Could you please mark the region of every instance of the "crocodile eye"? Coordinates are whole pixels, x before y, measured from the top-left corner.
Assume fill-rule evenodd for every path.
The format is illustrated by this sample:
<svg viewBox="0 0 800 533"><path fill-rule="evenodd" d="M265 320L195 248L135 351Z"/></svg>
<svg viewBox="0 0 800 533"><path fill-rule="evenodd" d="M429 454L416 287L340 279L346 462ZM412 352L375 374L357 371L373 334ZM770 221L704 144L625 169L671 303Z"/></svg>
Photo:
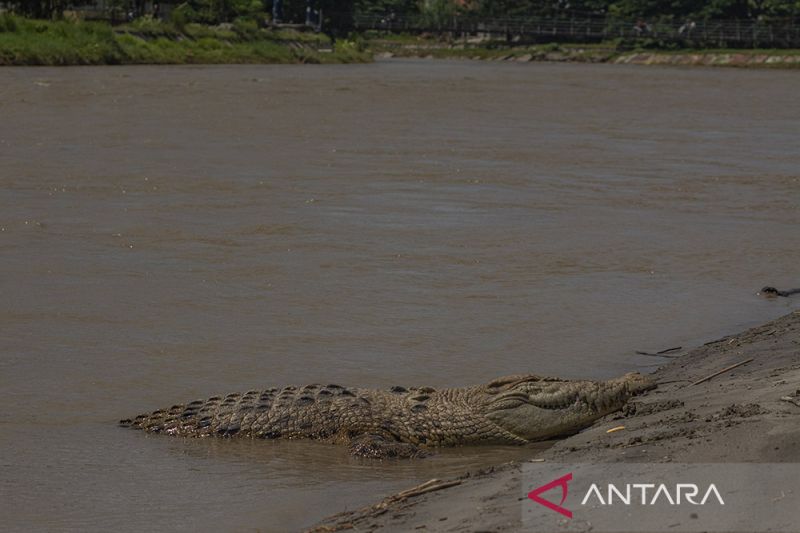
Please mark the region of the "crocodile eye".
<svg viewBox="0 0 800 533"><path fill-rule="evenodd" d="M503 410L512 409L516 408L520 406L524 403L520 400L515 398L504 398L496 401L491 404L491 410Z"/></svg>
<svg viewBox="0 0 800 533"><path fill-rule="evenodd" d="M516 408L524 404L529 403L528 395L521 393L513 392L504 394L492 401L490 406L492 410L499 410Z"/></svg>

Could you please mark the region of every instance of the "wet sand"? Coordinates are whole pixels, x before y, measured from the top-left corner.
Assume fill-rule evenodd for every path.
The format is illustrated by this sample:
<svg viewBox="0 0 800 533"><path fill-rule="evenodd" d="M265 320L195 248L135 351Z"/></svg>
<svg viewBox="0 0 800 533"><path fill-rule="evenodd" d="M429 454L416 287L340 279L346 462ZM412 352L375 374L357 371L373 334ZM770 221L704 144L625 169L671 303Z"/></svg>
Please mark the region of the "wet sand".
<svg viewBox="0 0 800 533"><path fill-rule="evenodd" d="M543 453L532 453L532 459L565 463L669 462L684 463L725 463L748 462L775 463L800 462L800 313L795 312L763 325L705 344L659 368L654 374L660 384L657 389L630 402L623 411L605 417L583 432L558 442ZM461 476L459 484L412 498L402 499L331 517L318 525L316 531L358 530L407 531L516 531L521 527L519 498L522 463L508 463L503 466ZM694 383L721 370L750 359L752 361L698 384ZM626 429L608 434L608 430L618 426Z"/></svg>

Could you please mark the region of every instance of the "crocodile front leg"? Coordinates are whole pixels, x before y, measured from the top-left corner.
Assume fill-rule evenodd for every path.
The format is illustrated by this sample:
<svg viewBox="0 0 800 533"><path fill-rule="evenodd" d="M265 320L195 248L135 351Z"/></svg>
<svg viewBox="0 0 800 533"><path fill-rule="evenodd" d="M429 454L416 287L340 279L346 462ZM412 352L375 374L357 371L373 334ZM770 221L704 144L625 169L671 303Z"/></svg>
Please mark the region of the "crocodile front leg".
<svg viewBox="0 0 800 533"><path fill-rule="evenodd" d="M430 454L416 445L388 439L380 435L374 434L367 434L353 438L349 446L349 451L352 456L376 459L392 458L406 459L426 457Z"/></svg>

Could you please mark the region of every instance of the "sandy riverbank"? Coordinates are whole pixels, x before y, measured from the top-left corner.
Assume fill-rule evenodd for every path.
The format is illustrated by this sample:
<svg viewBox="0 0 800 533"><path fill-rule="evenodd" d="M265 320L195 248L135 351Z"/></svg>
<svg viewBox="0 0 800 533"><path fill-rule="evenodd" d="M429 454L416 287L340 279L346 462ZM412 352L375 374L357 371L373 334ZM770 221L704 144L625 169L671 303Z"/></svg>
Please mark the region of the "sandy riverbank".
<svg viewBox="0 0 800 533"><path fill-rule="evenodd" d="M660 384L657 389L629 403L625 410L602 419L585 431L558 442L534 459L541 461L588 463L641 462L799 462L800 455L800 310L763 325L710 342L668 362L654 374ZM361 531L517 531L520 526L520 503L521 465L512 463L482 472L466 474L457 480L445 480L441 490L403 497L391 497L368 508L340 514L324 520L314 531L356 530ZM749 362L698 384L693 383L744 361ZM624 430L607 433L609 429L624 425Z"/></svg>
<svg viewBox="0 0 800 533"><path fill-rule="evenodd" d="M720 66L750 68L800 68L800 56L796 53L773 51L754 51L722 52L693 52L689 51L672 53L658 52L637 52L622 54L610 61L617 64L661 65L686 66Z"/></svg>
<svg viewBox="0 0 800 533"><path fill-rule="evenodd" d="M366 41L377 59L389 59L395 57L410 57L430 59L463 59L522 63L539 62L603 63L622 64L690 66L715 66L749 68L778 68L785 69L800 68L800 55L797 50L769 50L765 49L745 50L695 50L689 49L669 51L659 50L638 50L630 51L620 50L611 44L582 45L578 44L548 44L524 46L480 45L468 45L429 41L403 43L387 40Z"/></svg>

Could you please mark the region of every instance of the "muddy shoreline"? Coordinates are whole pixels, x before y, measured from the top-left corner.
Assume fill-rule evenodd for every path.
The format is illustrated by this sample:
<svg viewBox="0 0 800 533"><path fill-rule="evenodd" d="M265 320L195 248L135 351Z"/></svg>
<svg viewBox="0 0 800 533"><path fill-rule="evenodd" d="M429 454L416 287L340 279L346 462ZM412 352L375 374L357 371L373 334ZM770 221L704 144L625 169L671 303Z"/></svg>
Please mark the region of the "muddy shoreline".
<svg viewBox="0 0 800 533"><path fill-rule="evenodd" d="M630 402L625 410L605 417L583 432L558 442L530 460L585 463L645 462L667 463L734 462L800 462L800 310L763 325L704 344L681 356L670 358L653 374L660 383L657 389ZM520 526L518 496L521 480L521 463L509 463L486 471L467 473L457 479L437 481L413 491L391 496L369 507L328 517L310 531L318 532L347 530L368 531L516 531ZM609 429L620 426L625 428L608 434Z"/></svg>
<svg viewBox="0 0 800 533"><path fill-rule="evenodd" d="M389 42L376 41L368 43L377 60L396 58L449 59L476 60L522 63L548 62L686 66L714 66L748 68L772 68L787 69L800 68L800 54L795 50L694 50L690 49L670 51L652 50L641 50L623 51L611 46L595 45L557 44L512 47L490 46L466 46L431 42L418 44L400 44Z"/></svg>

